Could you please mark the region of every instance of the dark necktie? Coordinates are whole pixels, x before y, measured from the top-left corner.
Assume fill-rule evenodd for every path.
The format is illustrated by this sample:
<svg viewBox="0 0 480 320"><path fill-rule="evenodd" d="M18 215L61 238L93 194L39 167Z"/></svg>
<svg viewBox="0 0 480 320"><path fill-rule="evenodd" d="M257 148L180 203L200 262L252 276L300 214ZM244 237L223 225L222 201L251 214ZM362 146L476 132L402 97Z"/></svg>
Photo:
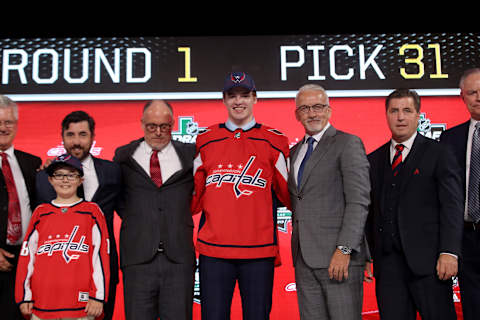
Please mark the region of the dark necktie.
<svg viewBox="0 0 480 320"><path fill-rule="evenodd" d="M396 151L392 163L392 168L393 174L395 177L398 173L400 165L402 162L402 153L404 149L404 145L400 144L397 144L395 147Z"/></svg>
<svg viewBox="0 0 480 320"><path fill-rule="evenodd" d="M471 154L470 165L469 182L468 189L468 205L467 203L468 214L476 224L480 219L480 205L479 194L480 172L480 128L480 123L477 123L472 138Z"/></svg>
<svg viewBox="0 0 480 320"><path fill-rule="evenodd" d="M301 181L305 165L307 161L311 155L313 151L313 144L315 141L316 140L312 137L310 137L307 139L308 147L306 153L302 161L298 170L297 181L297 188L299 188L301 184Z"/></svg>
<svg viewBox="0 0 480 320"><path fill-rule="evenodd" d="M14 244L20 239L22 232L21 214L19 201L15 183L12 171L8 161L6 153L2 152L0 155L2 158L2 170L5 180L8 196L8 215L7 234L7 238L10 243Z"/></svg>
<svg viewBox="0 0 480 320"><path fill-rule="evenodd" d="M159 161L158 158L158 150L153 150L150 160L150 175L153 182L159 187L162 185L162 179Z"/></svg>

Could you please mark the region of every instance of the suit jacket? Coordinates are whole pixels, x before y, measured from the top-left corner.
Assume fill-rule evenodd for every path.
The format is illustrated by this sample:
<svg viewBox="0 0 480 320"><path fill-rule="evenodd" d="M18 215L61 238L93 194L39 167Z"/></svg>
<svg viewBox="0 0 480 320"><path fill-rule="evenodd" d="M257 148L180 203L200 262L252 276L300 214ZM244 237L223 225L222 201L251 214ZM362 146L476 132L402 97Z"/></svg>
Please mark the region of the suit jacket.
<svg viewBox="0 0 480 320"><path fill-rule="evenodd" d="M109 234L110 242L110 275L110 282L114 283L118 283L118 256L116 243L114 233L114 212L118 206L118 199L121 188L121 170L119 165L111 161L92 157L99 184L97 189L91 200L99 205L105 217ZM56 198L56 193L48 180L48 176L44 169L37 174L36 186L37 194L37 204L48 203Z"/></svg>
<svg viewBox="0 0 480 320"><path fill-rule="evenodd" d="M338 245L348 246L354 250L351 255L351 265L362 265L366 262L364 236L364 227L368 212L370 186L368 170L369 166L363 144L358 137L337 130L331 125L325 132L305 166L300 189L296 185L293 168L301 143L294 146L291 150L291 167L288 183L293 209L292 254L295 265L300 247L305 263L312 268L328 268L332 256Z"/></svg>
<svg viewBox="0 0 480 320"><path fill-rule="evenodd" d="M468 133L470 124L470 120L466 122L447 130L443 132L440 138L441 143L448 145L454 153L461 171L462 189L462 193L464 201L466 198L466 157L468 137Z"/></svg>
<svg viewBox="0 0 480 320"><path fill-rule="evenodd" d="M35 182L36 170L41 166L41 158L19 150L14 150L15 156L18 162L24 178L30 201L30 206L33 212L36 201L35 198ZM0 248L4 248L6 241L8 218L8 195L4 175L0 169L0 203L2 204L0 207Z"/></svg>
<svg viewBox="0 0 480 320"><path fill-rule="evenodd" d="M114 161L120 164L123 178L121 198L122 205L119 212L122 218L122 223L120 233L120 259L122 268L131 265L146 263L152 259L157 253L159 246L163 246L165 254L174 262L195 264L195 254L193 242L193 221L190 209L190 203L193 192L193 161L195 154L195 145L172 141L173 146L179 157L182 165L182 170L176 172L158 188L148 175L132 156L143 139L133 141L127 145L118 148L115 153Z"/></svg>
<svg viewBox="0 0 480 320"><path fill-rule="evenodd" d="M412 272L418 276L435 274L439 254L443 252L455 254L459 256L463 229L463 207L460 172L453 154L450 149L434 140L426 138L421 135L417 134L411 149L403 164L402 178L399 193L398 205L396 209L397 222L400 241L407 263ZM383 198L387 186L384 184L386 167L390 167L390 141L367 156L371 164L372 202L366 227L368 241L374 262L374 271L377 275L381 270L381 265L378 261L382 253L382 240L383 232L382 217L386 209Z"/></svg>

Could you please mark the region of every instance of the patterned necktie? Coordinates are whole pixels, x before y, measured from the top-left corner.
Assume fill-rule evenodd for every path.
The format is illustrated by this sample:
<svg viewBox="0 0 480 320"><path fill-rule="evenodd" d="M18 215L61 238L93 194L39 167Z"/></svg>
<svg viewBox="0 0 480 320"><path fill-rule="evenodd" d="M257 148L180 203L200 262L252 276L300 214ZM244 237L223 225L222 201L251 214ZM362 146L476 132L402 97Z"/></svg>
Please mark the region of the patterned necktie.
<svg viewBox="0 0 480 320"><path fill-rule="evenodd" d="M301 184L301 181L303 173L304 167L307 161L311 155L313 151L313 144L315 141L313 137L309 137L307 140L308 146L307 151L302 161L298 170L297 181L297 188L299 188Z"/></svg>
<svg viewBox="0 0 480 320"><path fill-rule="evenodd" d="M21 214L19 201L15 183L12 171L6 153L2 152L0 154L2 158L2 170L5 180L8 196L8 215L7 234L7 238L10 244L14 244L20 239L22 232Z"/></svg>
<svg viewBox="0 0 480 320"><path fill-rule="evenodd" d="M476 223L480 220L480 205L479 194L480 172L480 128L480 123L477 123L472 137L471 155L470 164L469 182L468 189L468 213L472 220Z"/></svg>
<svg viewBox="0 0 480 320"><path fill-rule="evenodd" d="M397 175L399 170L399 166L402 162L402 153L404 149L404 145L402 144L397 144L395 147L396 151L392 163L392 167L393 175L395 176Z"/></svg>
<svg viewBox="0 0 480 320"><path fill-rule="evenodd" d="M150 160L150 175L153 182L159 187L162 185L162 179L159 161L158 158L158 150L153 150Z"/></svg>

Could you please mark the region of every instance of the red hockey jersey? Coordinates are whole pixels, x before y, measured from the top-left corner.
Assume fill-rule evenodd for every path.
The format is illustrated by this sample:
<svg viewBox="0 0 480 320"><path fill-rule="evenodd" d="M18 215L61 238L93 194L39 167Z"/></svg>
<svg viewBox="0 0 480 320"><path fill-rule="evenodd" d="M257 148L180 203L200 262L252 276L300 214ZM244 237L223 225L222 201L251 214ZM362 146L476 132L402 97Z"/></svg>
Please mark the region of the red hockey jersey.
<svg viewBox="0 0 480 320"><path fill-rule="evenodd" d="M272 191L285 206L290 207L290 200L287 186L289 146L287 137L278 131L257 123L253 128L245 131L241 129L231 131L223 124L210 127L196 138L197 154L194 164L195 193L192 203L192 214L202 211L197 240L197 250L203 255L220 258L241 259L272 257L279 257L276 221L276 208L273 202Z"/></svg>
<svg viewBox="0 0 480 320"><path fill-rule="evenodd" d="M33 302L33 313L40 318L86 317L84 310L89 299L94 299L103 303L107 299L110 273L109 266L109 244L108 233L105 219L101 210L95 203L82 201L74 205L58 207L51 204L43 204L37 207L32 216L20 253L16 276L15 297L17 303L28 302Z"/></svg>

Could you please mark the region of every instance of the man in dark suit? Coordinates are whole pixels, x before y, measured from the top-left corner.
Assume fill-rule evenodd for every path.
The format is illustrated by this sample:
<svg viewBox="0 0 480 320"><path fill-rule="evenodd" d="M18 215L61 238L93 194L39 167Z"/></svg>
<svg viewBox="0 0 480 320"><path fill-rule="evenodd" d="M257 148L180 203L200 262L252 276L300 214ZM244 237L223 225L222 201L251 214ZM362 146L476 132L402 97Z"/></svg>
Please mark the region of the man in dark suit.
<svg viewBox="0 0 480 320"><path fill-rule="evenodd" d="M480 150L477 143L480 132L476 127L480 120L480 68L466 70L460 81L461 96L471 116L469 120L442 133L440 140L451 147L454 151L461 170L463 203L465 203L463 243L459 269L459 282L463 314L465 320L479 319L480 311L480 252L479 193L478 166Z"/></svg>
<svg viewBox="0 0 480 320"><path fill-rule="evenodd" d="M293 210L292 251L300 314L301 319L361 319L363 296L363 272L366 260L366 251L364 239L364 228L370 201L369 165L363 144L358 137L335 129L330 123L331 109L326 91L321 86L308 84L302 87L297 94L295 116L305 128L305 138L291 149L291 165L288 182Z"/></svg>
<svg viewBox="0 0 480 320"><path fill-rule="evenodd" d="M372 201L366 228L368 241L372 255L376 280L376 295L381 319L415 320L417 310L423 319L457 319L453 303L452 278L457 272L463 226L463 208L460 174L453 154L450 149L434 140L426 138L416 132L420 115L420 99L415 91L403 89L392 92L386 99L386 117L393 138L368 156L371 167Z"/></svg>
<svg viewBox="0 0 480 320"><path fill-rule="evenodd" d="M187 320L192 318L193 291L195 262L195 253L193 243L193 221L190 209L190 203L193 191L193 177L192 170L196 147L192 144L185 144L171 139L171 133L174 122L172 108L164 101L154 100L145 106L141 121L144 137L116 149L114 160L122 167L123 189L121 196L123 205L119 212L122 218L122 224L120 234L120 258L124 281L125 312L127 320L138 319L146 320L167 319Z"/></svg>
<svg viewBox="0 0 480 320"><path fill-rule="evenodd" d="M35 180L36 170L41 166L41 159L36 156L14 149L13 142L17 131L18 113L18 107L12 100L0 94L0 156L1 160L0 183L0 309L2 319L23 319L14 299L14 289L17 263L22 241L30 220L35 201Z"/></svg>
<svg viewBox="0 0 480 320"><path fill-rule="evenodd" d="M114 212L118 204L118 197L121 185L121 171L119 165L114 162L94 157L89 153L95 137L95 122L93 118L84 111L74 111L66 116L62 122L62 138L66 152L75 156L81 161L84 173L84 181L82 185L80 197L98 204L102 211L106 219L110 240L110 275L109 294L107 302L104 307L105 320L112 319L113 315L116 295L116 288L119 280L118 269L118 256L114 234ZM55 191L48 181L48 175L44 169L37 174L36 186L37 194L37 202L42 203L49 202L57 197Z"/></svg>

